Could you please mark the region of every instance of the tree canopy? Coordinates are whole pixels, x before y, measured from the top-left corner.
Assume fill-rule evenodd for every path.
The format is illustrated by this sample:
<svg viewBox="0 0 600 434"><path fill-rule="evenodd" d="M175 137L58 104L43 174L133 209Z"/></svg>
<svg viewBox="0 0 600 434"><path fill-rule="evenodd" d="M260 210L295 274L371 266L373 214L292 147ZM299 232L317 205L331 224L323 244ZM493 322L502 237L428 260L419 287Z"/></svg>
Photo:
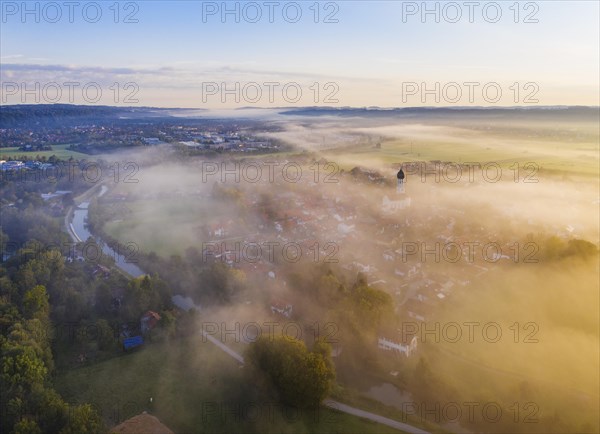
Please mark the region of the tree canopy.
<svg viewBox="0 0 600 434"><path fill-rule="evenodd" d="M247 349L245 361L249 364L250 378L255 379L255 374L260 372L266 380L268 386L272 386L284 404L302 408L311 408L319 406L322 401L329 393L335 374L334 368L330 358L331 349L328 344L321 342L312 351L308 350L304 342L284 336L272 339L262 336Z"/></svg>

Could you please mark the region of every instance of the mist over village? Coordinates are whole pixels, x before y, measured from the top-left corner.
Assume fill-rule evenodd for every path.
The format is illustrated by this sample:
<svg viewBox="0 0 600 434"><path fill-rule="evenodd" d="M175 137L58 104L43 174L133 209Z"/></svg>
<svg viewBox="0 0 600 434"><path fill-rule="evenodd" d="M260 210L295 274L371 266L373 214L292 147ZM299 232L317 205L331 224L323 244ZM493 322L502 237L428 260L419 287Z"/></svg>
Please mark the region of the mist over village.
<svg viewBox="0 0 600 434"><path fill-rule="evenodd" d="M8 433L523 433L599 433L599 370L600 122L598 70L598 4L538 2L493 3L417 2L167 2L61 3L1 1L0 88L0 431Z"/></svg>

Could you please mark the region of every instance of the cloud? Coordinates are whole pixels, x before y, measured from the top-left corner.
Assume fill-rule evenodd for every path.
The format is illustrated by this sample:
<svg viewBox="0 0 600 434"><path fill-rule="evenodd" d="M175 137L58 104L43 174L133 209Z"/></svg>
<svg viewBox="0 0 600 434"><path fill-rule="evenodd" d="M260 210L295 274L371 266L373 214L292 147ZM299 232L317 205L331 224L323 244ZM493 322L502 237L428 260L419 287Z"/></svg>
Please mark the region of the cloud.
<svg viewBox="0 0 600 434"><path fill-rule="evenodd" d="M2 65L2 74L18 73L28 75L38 75L37 79L44 79L44 81L52 81L49 77L49 72L58 75L67 75L84 79L103 79L112 80L114 76L151 77L155 79L168 78L175 87L183 87L203 81L244 81L248 82L283 81L351 81L360 82L373 80L348 76L333 76L320 73L295 72L280 70L253 68L246 66L232 64L210 65L195 63L187 63L185 67L112 67L105 67L89 65L74 65L31 63L7 63ZM182 66L182 61L177 63Z"/></svg>
<svg viewBox="0 0 600 434"><path fill-rule="evenodd" d="M114 67L110 68L95 66L79 66L52 64L40 64L18 63L11 63L2 65L3 71L34 72L44 71L45 72L63 72L85 74L93 73L94 74L109 74L122 75L145 74L155 74L158 72L172 71L174 69L167 67L163 67L156 69L126 68L120 67Z"/></svg>
<svg viewBox="0 0 600 434"><path fill-rule="evenodd" d="M21 54L15 54L13 55L0 56L0 60L13 59L22 58L25 56Z"/></svg>

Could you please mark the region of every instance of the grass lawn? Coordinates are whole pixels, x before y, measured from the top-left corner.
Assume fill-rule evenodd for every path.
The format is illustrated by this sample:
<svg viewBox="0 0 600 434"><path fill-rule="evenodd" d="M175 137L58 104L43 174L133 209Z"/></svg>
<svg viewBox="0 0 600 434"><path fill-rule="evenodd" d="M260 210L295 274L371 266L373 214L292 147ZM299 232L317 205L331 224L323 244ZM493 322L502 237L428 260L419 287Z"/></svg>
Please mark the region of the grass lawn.
<svg viewBox="0 0 600 434"><path fill-rule="evenodd" d="M225 220L231 215L234 220L238 217L232 213L231 206L205 198L194 200L183 200L179 198L157 200L153 199L128 202L126 206L130 213L121 220L108 222L104 228L107 234L116 239L134 242L145 252L153 252L165 257L175 254L182 255L188 247L202 248L202 242L212 241L202 238L200 229L202 225L215 223Z"/></svg>
<svg viewBox="0 0 600 434"><path fill-rule="evenodd" d="M121 355L107 361L61 373L55 379L55 387L69 404L89 402L98 409L109 427L145 410L149 411L177 433L226 432L296 433L300 432L321 433L393 433L398 431L372 422L324 408L312 411L294 411L284 408L276 402L251 402L242 390L249 387L243 380L243 369L231 358L209 342L203 342L199 336L166 343L151 344L136 352Z"/></svg>

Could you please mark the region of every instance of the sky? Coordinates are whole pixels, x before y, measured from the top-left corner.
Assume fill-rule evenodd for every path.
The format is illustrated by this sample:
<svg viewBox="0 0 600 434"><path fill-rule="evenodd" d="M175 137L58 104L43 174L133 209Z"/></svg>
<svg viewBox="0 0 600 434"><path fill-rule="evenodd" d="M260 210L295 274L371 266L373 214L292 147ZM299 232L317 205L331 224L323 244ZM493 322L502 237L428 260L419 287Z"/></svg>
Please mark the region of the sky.
<svg viewBox="0 0 600 434"><path fill-rule="evenodd" d="M118 2L110 0L94 2L82 1L31 2L1 1L0 60L2 103L75 103L167 107L218 108L285 106L373 106L388 107L431 106L598 105L600 88L599 1L476 2L413 2L391 1L267 1L247 2L156 1Z"/></svg>

